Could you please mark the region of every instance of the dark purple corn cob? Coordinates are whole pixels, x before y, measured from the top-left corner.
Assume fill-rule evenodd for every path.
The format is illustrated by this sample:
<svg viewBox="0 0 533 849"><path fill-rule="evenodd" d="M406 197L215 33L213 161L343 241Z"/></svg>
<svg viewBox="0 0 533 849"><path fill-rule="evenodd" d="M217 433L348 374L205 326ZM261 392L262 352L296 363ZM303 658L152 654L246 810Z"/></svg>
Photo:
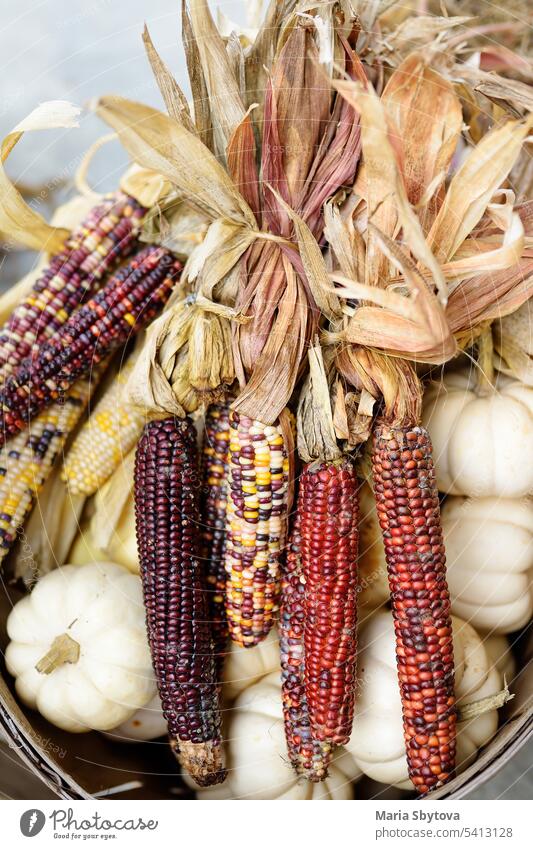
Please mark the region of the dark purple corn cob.
<svg viewBox="0 0 533 849"><path fill-rule="evenodd" d="M135 496L136 530L147 621L148 637L163 710L168 726L171 746L181 764L201 787L219 783L225 779L220 727L219 689L216 678L215 663L201 563L199 559L199 483L197 465L196 431L189 419L179 420L169 418L146 424L137 448L135 466Z"/></svg>
<svg viewBox="0 0 533 849"><path fill-rule="evenodd" d="M301 558L301 538L298 517L291 535L285 565L282 571L282 584L279 628L281 663L282 697L286 742L290 761L297 773L314 782L326 779L333 748L329 741L318 741L312 731L305 689L305 650L304 643L305 621L305 586Z"/></svg>
<svg viewBox="0 0 533 849"><path fill-rule="evenodd" d="M71 316L49 341L41 345L35 357L26 359L7 380L0 390L0 445L21 430L42 410L65 395L76 380L87 375L93 367L115 350L123 345L136 333L150 322L167 300L181 269L181 265L165 248L149 247L141 251L125 266L117 271L99 292Z"/></svg>
<svg viewBox="0 0 533 849"><path fill-rule="evenodd" d="M452 629L449 592L446 581L445 556L431 442L427 431L420 426L394 427L380 422L373 432L373 476L378 515L383 534L388 569L396 636L398 674L403 710L405 743L410 777L417 790L423 795L448 781L455 774L456 718Z"/></svg>
<svg viewBox="0 0 533 849"><path fill-rule="evenodd" d="M229 417L230 413L228 404L213 404L208 409L206 415L202 454L201 556L204 569L208 594L209 611L216 657L219 668L222 664L228 641L228 626L225 607L226 572L225 565L226 516L228 493L228 457L230 434Z"/></svg>
<svg viewBox="0 0 533 849"><path fill-rule="evenodd" d="M36 344L50 338L68 319L75 309L97 291L106 275L135 249L137 231L146 211L132 198L120 192L109 196L93 208L81 224L75 228L66 241L63 250L52 258L49 265L34 284L30 292L13 311L5 324L0 330L0 379L4 379L16 369L24 359L32 353Z"/></svg>
<svg viewBox="0 0 533 849"><path fill-rule="evenodd" d="M347 458L337 462L316 462L305 466L301 476L297 510L300 524L302 565L305 582L305 672L306 694L313 733L318 740L339 744L345 744L350 737L353 721L355 693L357 630L358 489L357 477L352 463Z"/></svg>

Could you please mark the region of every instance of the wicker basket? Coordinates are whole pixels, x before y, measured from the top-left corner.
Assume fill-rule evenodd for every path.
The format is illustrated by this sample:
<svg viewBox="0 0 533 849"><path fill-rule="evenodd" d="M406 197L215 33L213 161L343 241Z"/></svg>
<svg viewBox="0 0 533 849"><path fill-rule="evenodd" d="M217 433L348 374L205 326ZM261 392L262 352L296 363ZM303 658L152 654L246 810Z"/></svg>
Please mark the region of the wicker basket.
<svg viewBox="0 0 533 849"><path fill-rule="evenodd" d="M53 792L63 799L90 799L95 797L176 799L190 797L191 793L182 783L177 772L176 763L165 740L142 743L117 743L98 733L70 734L55 727L35 712L21 708L15 698L11 679L3 667L0 682L0 722L10 743L30 769L44 781ZM500 730L489 745L482 750L474 763L447 786L428 795L428 799L461 799L490 777L509 761L533 733L533 664L527 662L533 657L533 633L528 640L524 634L516 641L519 674L509 686L516 696L502 711ZM2 656L7 642L5 624L7 615L20 596L19 591L4 584L0 605L0 620L2 624Z"/></svg>

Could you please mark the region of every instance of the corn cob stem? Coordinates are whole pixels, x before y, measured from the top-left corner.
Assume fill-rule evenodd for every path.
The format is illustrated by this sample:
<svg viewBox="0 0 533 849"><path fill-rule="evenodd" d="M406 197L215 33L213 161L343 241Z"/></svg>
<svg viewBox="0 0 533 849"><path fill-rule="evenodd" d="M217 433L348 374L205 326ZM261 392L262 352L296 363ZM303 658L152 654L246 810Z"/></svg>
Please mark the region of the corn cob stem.
<svg viewBox="0 0 533 849"><path fill-rule="evenodd" d="M410 777L417 790L423 795L448 781L454 774L456 719L452 631L449 594L446 582L445 555L430 438L426 430L418 426L395 427L380 422L373 432L373 475L378 514L383 534L388 569L396 636L398 673L403 710L405 743Z"/></svg>
<svg viewBox="0 0 533 849"><path fill-rule="evenodd" d="M123 389L134 367L131 359L119 372L108 389L92 411L88 419L77 435L66 457L61 476L63 481L68 483L69 491L75 495L79 494L92 495L107 481L138 440L145 422L144 411L126 404L122 400Z"/></svg>
<svg viewBox="0 0 533 849"><path fill-rule="evenodd" d="M199 785L205 786L222 782L225 777L220 735L219 690L216 679L213 646L208 620L207 602L199 556L199 512L196 432L190 420L179 421L169 418L147 424L137 447L135 466L135 497L136 529L146 611L148 636L164 714L168 724L171 746L183 767L187 769Z"/></svg>
<svg viewBox="0 0 533 849"><path fill-rule="evenodd" d="M296 772L311 781L316 782L326 779L333 746L327 741L320 741L313 735L305 689L305 652L304 641L305 619L305 584L301 556L301 536L298 516L292 532L285 565L283 569L279 630L280 644L283 712L285 733L289 758Z"/></svg>
<svg viewBox="0 0 533 849"><path fill-rule="evenodd" d="M230 418L229 482L226 534L225 566L227 575L226 592L226 609L231 639L243 647L251 647L262 641L269 634L277 607L280 588L280 557L286 540L289 475L289 458L280 426L268 426L232 411Z"/></svg>
<svg viewBox="0 0 533 849"><path fill-rule="evenodd" d="M14 310L6 323L0 330L0 382L16 369L26 357L33 353L35 344L49 338L65 323L72 313L86 298L95 293L106 274L122 259L128 256L134 248L137 229L146 211L132 197L119 193L110 196L93 208L87 217L72 233L65 244L63 251L52 258L49 265L36 282L31 291Z"/></svg>
<svg viewBox="0 0 533 849"><path fill-rule="evenodd" d="M88 402L91 391L99 377L97 372L91 378L77 381L63 402L54 404L38 416L31 424L29 428L16 436L0 449L0 564L8 553L36 498L52 469L55 459L62 450L69 435L77 423Z"/></svg>
<svg viewBox="0 0 533 849"><path fill-rule="evenodd" d="M357 607L358 506L357 479L353 465L346 457L336 462L314 462L306 465L301 476L298 503L298 516L301 532L301 554L305 588L304 604L305 616L305 676L306 694L313 733L318 740L339 744L347 743L351 732L354 710L357 638L356 631Z"/></svg>
<svg viewBox="0 0 533 849"><path fill-rule="evenodd" d="M230 436L229 417L229 407L224 404L214 404L208 408L206 415L202 455L202 464L201 555L205 572L212 631L217 662L221 664L228 640L228 627L225 608L225 598L226 576L224 559L226 534L228 456Z"/></svg>
<svg viewBox="0 0 533 849"><path fill-rule="evenodd" d="M87 374L92 367L122 345L152 319L168 298L182 265L164 248L148 247L139 253L112 277L105 287L69 318L50 340L42 345L34 359L28 358L6 381L0 392L0 444L24 428L29 421L43 409L66 394L76 379Z"/></svg>

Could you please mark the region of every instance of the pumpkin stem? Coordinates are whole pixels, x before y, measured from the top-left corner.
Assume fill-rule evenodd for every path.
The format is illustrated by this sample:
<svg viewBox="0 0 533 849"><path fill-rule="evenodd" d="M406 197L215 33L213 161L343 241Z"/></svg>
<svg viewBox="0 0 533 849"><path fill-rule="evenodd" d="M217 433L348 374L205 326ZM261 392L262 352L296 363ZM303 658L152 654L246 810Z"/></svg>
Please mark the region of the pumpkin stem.
<svg viewBox="0 0 533 849"><path fill-rule="evenodd" d="M492 330L490 326L482 332L477 341L477 362L478 366L477 379L477 394L482 396L491 394L494 390L493 342L492 335Z"/></svg>
<svg viewBox="0 0 533 849"><path fill-rule="evenodd" d="M501 708L505 704L515 698L513 693L511 695L504 677L504 689L495 694L458 707L458 721L463 722L472 719L489 711Z"/></svg>
<svg viewBox="0 0 533 849"><path fill-rule="evenodd" d="M55 638L49 650L36 664L35 668L39 673L47 675L64 663L77 663L80 653L80 647L78 643L70 637L67 633L63 633Z"/></svg>

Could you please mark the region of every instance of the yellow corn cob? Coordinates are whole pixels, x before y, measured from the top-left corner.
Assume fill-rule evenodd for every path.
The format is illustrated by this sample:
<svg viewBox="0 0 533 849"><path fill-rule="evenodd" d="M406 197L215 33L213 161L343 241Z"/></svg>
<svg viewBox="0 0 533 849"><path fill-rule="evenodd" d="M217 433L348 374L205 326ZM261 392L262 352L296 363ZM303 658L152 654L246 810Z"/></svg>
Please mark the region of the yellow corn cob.
<svg viewBox="0 0 533 849"><path fill-rule="evenodd" d="M286 541L289 479L289 456L280 427L274 425L268 426L232 412L230 416L229 481L226 534L225 568L227 573L226 594L226 609L231 639L244 647L256 645L269 633L277 609L280 589L280 557Z"/></svg>
<svg viewBox="0 0 533 849"><path fill-rule="evenodd" d="M87 404L93 387L100 374L93 372L91 377L77 381L63 403L56 402L33 420L27 429L18 434L0 449L0 564L8 553L36 498L47 479L56 458L63 448L69 434L75 426Z"/></svg>
<svg viewBox="0 0 533 849"><path fill-rule="evenodd" d="M139 438L145 423L145 413L124 404L122 398L123 388L133 368L131 359L119 373L108 390L97 404L78 434L67 455L61 475L63 481L67 483L71 494L92 495L107 481Z"/></svg>

